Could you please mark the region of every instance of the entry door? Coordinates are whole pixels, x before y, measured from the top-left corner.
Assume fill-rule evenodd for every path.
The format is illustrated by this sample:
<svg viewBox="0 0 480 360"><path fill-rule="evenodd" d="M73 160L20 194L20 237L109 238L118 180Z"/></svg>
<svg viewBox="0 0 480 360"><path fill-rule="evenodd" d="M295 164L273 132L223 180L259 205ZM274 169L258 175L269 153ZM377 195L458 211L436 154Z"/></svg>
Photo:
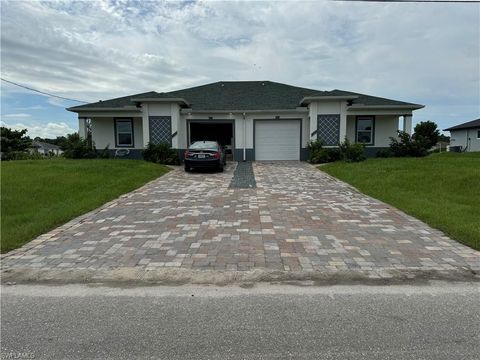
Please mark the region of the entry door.
<svg viewBox="0 0 480 360"><path fill-rule="evenodd" d="M300 134L301 120L255 120L255 160L300 160L300 144L301 138Z"/></svg>

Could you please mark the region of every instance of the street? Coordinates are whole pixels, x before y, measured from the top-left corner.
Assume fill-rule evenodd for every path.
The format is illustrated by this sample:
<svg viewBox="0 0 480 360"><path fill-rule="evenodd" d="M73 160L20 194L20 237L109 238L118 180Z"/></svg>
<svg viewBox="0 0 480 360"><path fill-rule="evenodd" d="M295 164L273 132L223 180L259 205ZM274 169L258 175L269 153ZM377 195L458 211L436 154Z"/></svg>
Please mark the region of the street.
<svg viewBox="0 0 480 360"><path fill-rule="evenodd" d="M248 288L237 287L191 286L114 287L75 285L2 285L1 310L2 358L69 359L294 359L477 359L480 352L480 307L478 283L439 283L429 285L391 286L331 286L327 287L288 285L258 285Z"/></svg>

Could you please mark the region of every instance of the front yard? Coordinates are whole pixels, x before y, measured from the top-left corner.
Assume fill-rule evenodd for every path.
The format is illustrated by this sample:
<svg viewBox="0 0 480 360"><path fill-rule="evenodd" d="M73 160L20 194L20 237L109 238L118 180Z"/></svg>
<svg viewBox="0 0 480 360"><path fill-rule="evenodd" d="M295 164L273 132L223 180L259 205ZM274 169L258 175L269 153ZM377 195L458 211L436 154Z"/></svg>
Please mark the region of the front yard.
<svg viewBox="0 0 480 360"><path fill-rule="evenodd" d="M142 161L122 160L77 160L56 159L52 160L14 161L1 163L1 251L5 252L16 248L31 240L37 236L48 231L125 193L131 191L149 181L166 173L168 169L164 166Z"/></svg>
<svg viewBox="0 0 480 360"><path fill-rule="evenodd" d="M436 154L423 158L398 158L372 159L359 163L348 163L338 162L321 166L320 169L354 186L364 193L394 206L443 231L453 238L473 248L480 250L480 153L445 153Z"/></svg>

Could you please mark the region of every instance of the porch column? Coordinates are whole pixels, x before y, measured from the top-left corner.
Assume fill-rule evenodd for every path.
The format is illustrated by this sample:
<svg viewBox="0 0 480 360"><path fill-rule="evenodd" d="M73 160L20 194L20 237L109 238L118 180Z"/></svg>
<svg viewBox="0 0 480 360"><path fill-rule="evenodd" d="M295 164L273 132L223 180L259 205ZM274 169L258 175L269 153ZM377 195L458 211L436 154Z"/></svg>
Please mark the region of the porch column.
<svg viewBox="0 0 480 360"><path fill-rule="evenodd" d="M347 102L342 102L340 108L340 117L339 136L339 142L341 143L345 140L347 133Z"/></svg>
<svg viewBox="0 0 480 360"><path fill-rule="evenodd" d="M317 139L317 133L316 135L317 127L317 118L318 112L317 103L313 102L308 105L309 113L309 121L310 125L309 134L309 139L313 141Z"/></svg>
<svg viewBox="0 0 480 360"><path fill-rule="evenodd" d="M82 117L78 117L79 131L78 131L80 139L86 139L87 137L87 128L86 124L87 118Z"/></svg>
<svg viewBox="0 0 480 360"><path fill-rule="evenodd" d="M150 141L149 132L149 119L148 104L143 103L145 104L142 104L142 125L143 141L143 145L145 149Z"/></svg>
<svg viewBox="0 0 480 360"><path fill-rule="evenodd" d="M403 118L403 131L408 133L410 136L412 133L412 115L404 115Z"/></svg>

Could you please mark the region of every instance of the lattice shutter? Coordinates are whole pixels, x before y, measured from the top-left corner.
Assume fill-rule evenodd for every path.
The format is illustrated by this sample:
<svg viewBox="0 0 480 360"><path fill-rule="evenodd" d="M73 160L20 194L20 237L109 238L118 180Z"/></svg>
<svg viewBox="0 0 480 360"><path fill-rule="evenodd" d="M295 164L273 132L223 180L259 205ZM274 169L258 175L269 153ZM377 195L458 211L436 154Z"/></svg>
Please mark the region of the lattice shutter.
<svg viewBox="0 0 480 360"><path fill-rule="evenodd" d="M324 141L324 145L331 146L338 145L339 141L340 131L340 114L335 114L333 115L318 115L317 120L317 139Z"/></svg>
<svg viewBox="0 0 480 360"><path fill-rule="evenodd" d="M171 116L150 116L149 119L150 141L153 144L158 144L162 142L166 142L171 145L172 136L171 135Z"/></svg>

